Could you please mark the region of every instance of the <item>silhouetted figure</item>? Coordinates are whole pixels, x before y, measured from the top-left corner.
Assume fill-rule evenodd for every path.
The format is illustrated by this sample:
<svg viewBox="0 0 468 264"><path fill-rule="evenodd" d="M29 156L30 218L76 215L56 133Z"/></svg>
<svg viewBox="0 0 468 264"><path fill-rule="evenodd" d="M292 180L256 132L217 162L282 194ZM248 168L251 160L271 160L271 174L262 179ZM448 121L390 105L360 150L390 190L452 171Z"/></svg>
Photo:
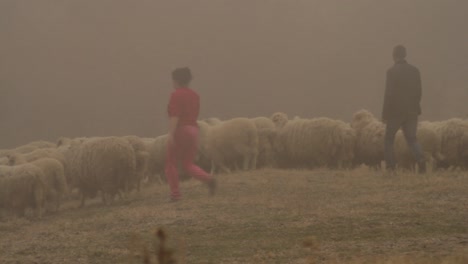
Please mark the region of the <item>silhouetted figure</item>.
<svg viewBox="0 0 468 264"><path fill-rule="evenodd" d="M169 127L166 162L165 165L165 173L170 187L171 195L170 193L171 201L176 201L180 199L181 195L179 188L179 181L177 165L180 162L184 171L190 175L207 184L212 195L214 193L216 185L215 178L193 163L197 153L199 128L197 123L200 107L200 99L198 94L193 90L188 87L192 79L192 75L189 68L179 68L172 71L172 76L174 92L172 92L168 107L168 113L170 121Z"/></svg>
<svg viewBox="0 0 468 264"><path fill-rule="evenodd" d="M395 64L387 71L386 78L386 84L382 117L382 121L386 124L385 143L385 160L387 170L393 172L396 166L393 146L396 133L401 128L404 134L407 143L418 163L419 173L425 173L426 169L426 165L421 148L416 138L418 122L418 117L421 113L421 108L420 104L422 93L421 79L419 70L414 66L406 62L406 47L399 45L393 48L393 57Z"/></svg>

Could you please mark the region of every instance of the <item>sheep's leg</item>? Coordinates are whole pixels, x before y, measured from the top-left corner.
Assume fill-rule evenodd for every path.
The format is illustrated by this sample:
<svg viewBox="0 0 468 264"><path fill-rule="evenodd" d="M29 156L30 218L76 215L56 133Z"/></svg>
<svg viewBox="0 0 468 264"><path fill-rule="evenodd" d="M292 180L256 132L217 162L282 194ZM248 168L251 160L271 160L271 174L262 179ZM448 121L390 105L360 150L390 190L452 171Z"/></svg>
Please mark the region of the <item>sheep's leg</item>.
<svg viewBox="0 0 468 264"><path fill-rule="evenodd" d="M123 191L118 191L117 194L118 195L120 200L123 200L125 197L125 193L121 192Z"/></svg>
<svg viewBox="0 0 468 264"><path fill-rule="evenodd" d="M240 169L239 170L239 165L237 161L235 161L234 164L234 169L235 171L239 171Z"/></svg>
<svg viewBox="0 0 468 264"><path fill-rule="evenodd" d="M243 165L243 169L244 171L251 170L255 170L257 165L257 160L258 154L256 153L249 153L251 154L244 155Z"/></svg>
<svg viewBox="0 0 468 264"><path fill-rule="evenodd" d="M124 196L127 196L129 192L130 186L129 188L130 184L130 180L128 179L124 181Z"/></svg>
<svg viewBox="0 0 468 264"><path fill-rule="evenodd" d="M58 212L61 202L60 195L57 195L56 199L56 203L55 212Z"/></svg>
<svg viewBox="0 0 468 264"><path fill-rule="evenodd" d="M250 159L251 159L250 155L244 155L243 160L243 170L245 171L249 170L250 163Z"/></svg>
<svg viewBox="0 0 468 264"><path fill-rule="evenodd" d="M221 163L217 164L217 168L218 167L220 168L218 169L224 173L231 173L231 170L227 167L226 167L224 163Z"/></svg>
<svg viewBox="0 0 468 264"><path fill-rule="evenodd" d="M211 160L211 167L210 174L213 175L215 171L215 165L213 160Z"/></svg>
<svg viewBox="0 0 468 264"><path fill-rule="evenodd" d="M39 206L37 206L36 210L36 214L39 220L40 218L41 220L43 213L43 209L41 205Z"/></svg>
<svg viewBox="0 0 468 264"><path fill-rule="evenodd" d="M210 174L213 175L216 173L216 164L212 158L211 163Z"/></svg>
<svg viewBox="0 0 468 264"><path fill-rule="evenodd" d="M427 153L427 156L425 158L426 163L426 167L429 168L431 172L434 171L435 158L433 157L436 157L431 154L432 153Z"/></svg>
<svg viewBox="0 0 468 264"><path fill-rule="evenodd" d="M46 200L51 201L51 204L49 206L49 210L52 212L57 212L59 207L60 202L59 198L59 194L58 191L52 190L49 191L48 199Z"/></svg>
<svg viewBox="0 0 468 264"><path fill-rule="evenodd" d="M37 188L36 186L34 193L35 202L36 208L36 214L39 219L41 219L43 214L44 198L44 192L42 188ZM24 210L22 210L23 215L24 214Z"/></svg>
<svg viewBox="0 0 468 264"><path fill-rule="evenodd" d="M18 208L16 208L15 212L18 217L24 217L25 215L25 209L20 207ZM36 209L36 214L37 216L39 212L38 210L39 206L37 204Z"/></svg>
<svg viewBox="0 0 468 264"><path fill-rule="evenodd" d="M152 183L156 181L158 179L154 178L157 176L157 173L149 172L149 171L145 173L145 181L148 183Z"/></svg>
<svg viewBox="0 0 468 264"><path fill-rule="evenodd" d="M338 170L342 170L344 168L344 164L342 160L339 160L335 166Z"/></svg>
<svg viewBox="0 0 468 264"><path fill-rule="evenodd" d="M110 193L109 196L109 205L112 205L114 203L115 195L117 194L113 193ZM119 191L118 193L120 193Z"/></svg>
<svg viewBox="0 0 468 264"><path fill-rule="evenodd" d="M163 183L163 175L165 174L161 173L160 172L158 179L160 185L164 184Z"/></svg>
<svg viewBox="0 0 468 264"><path fill-rule="evenodd" d="M222 164L219 164L220 169L225 173L231 173L231 170L227 167L226 167L224 163L220 163Z"/></svg>
<svg viewBox="0 0 468 264"><path fill-rule="evenodd" d="M101 190L101 195L102 201L104 205L107 205L107 193L103 190Z"/></svg>
<svg viewBox="0 0 468 264"><path fill-rule="evenodd" d="M220 168L218 169L225 173L230 173L231 171L230 169L226 167L224 163L220 160L219 159L216 161L212 161L212 168L211 172L213 175L213 172L217 169L215 168Z"/></svg>
<svg viewBox="0 0 468 264"><path fill-rule="evenodd" d="M258 154L259 153L254 153L252 157L251 164L251 169L254 170L257 168Z"/></svg>
<svg viewBox="0 0 468 264"><path fill-rule="evenodd" d="M85 204L85 195L82 191L81 194L81 200L79 208L83 208Z"/></svg>
<svg viewBox="0 0 468 264"><path fill-rule="evenodd" d="M140 184L141 186L141 179L143 178L140 174L141 177L138 178L137 183L137 192L140 193L140 188L141 190Z"/></svg>

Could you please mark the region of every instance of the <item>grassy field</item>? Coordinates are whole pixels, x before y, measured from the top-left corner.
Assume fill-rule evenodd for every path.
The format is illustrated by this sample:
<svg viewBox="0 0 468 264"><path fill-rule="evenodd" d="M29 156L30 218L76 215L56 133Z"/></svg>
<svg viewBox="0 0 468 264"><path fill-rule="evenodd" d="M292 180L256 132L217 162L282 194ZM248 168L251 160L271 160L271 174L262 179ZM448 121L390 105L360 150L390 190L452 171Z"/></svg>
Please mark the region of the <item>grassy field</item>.
<svg viewBox="0 0 468 264"><path fill-rule="evenodd" d="M141 193L133 193L127 200L117 201L112 206L102 206L100 199L89 201L85 208L77 209L79 201L67 201L59 213L45 215L43 220L11 219L0 223L0 263L143 263L137 256L145 245L151 249L155 230L161 227L167 232L170 248L174 248L178 263L413 263L410 259L421 261L416 263L440 263L441 258L451 263L468 263L468 174L452 172L422 176L409 174L390 176L362 169L353 171L294 171L266 170L218 176L219 187L216 196L210 197L205 186L194 180L182 183L183 199L176 203L168 203L168 187L164 185L155 185L144 188Z"/></svg>

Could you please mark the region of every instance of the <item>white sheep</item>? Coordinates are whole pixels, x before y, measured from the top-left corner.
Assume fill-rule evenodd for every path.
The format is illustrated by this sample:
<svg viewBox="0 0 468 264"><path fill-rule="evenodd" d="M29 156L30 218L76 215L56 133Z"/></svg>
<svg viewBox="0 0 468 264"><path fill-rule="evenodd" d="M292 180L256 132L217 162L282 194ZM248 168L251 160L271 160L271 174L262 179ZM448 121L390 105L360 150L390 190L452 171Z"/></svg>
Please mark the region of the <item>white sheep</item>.
<svg viewBox="0 0 468 264"><path fill-rule="evenodd" d="M151 181L155 181L156 179L160 182L162 182L164 174L167 149L167 145L168 135L162 135L155 138L152 144L149 149L149 154L147 168L146 177Z"/></svg>
<svg viewBox="0 0 468 264"><path fill-rule="evenodd" d="M134 150L126 139L115 137L105 137L101 138L93 138L85 140L82 143L78 142L70 145L68 159L67 161L68 173L74 174L72 178L82 194L80 207L84 206L86 197L95 197L98 191L101 191L102 199L106 205L109 198L111 203L117 193L120 195L122 191L127 192L130 185L136 175L136 166Z"/></svg>
<svg viewBox="0 0 468 264"><path fill-rule="evenodd" d="M51 142L45 141L36 141L14 148L15 149L0 150L0 157L3 157L11 153L18 153L23 154L31 152L38 149L47 148L51 148L55 147L55 144Z"/></svg>
<svg viewBox="0 0 468 264"><path fill-rule="evenodd" d="M21 154L21 158L27 162L31 162L42 158L51 158L55 159L59 161L63 164L65 161L65 159L62 153L56 148L43 148L41 149L37 149L31 152L23 154ZM12 155L19 154L21 153L12 153Z"/></svg>
<svg viewBox="0 0 468 264"><path fill-rule="evenodd" d="M373 114L366 110L360 110L353 115L351 126L355 131L356 134L355 153L354 165L360 166L358 165L364 164L374 168L380 168L381 164L384 159L384 147L385 125L376 118L375 118Z"/></svg>
<svg viewBox="0 0 468 264"><path fill-rule="evenodd" d="M136 176L132 179L130 187L132 187L136 184L137 191L140 191L140 185L146 171L149 154L149 152L143 140L136 136L125 136L124 139L128 140L128 141L131 145L134 151L135 156L136 168Z"/></svg>
<svg viewBox="0 0 468 264"><path fill-rule="evenodd" d="M80 154L80 150L82 145L86 140L90 140L90 138L76 138L72 139L68 138L60 138L57 142L57 151L64 158L63 164L66 178L68 186L70 193L74 189L78 188L78 181L77 179L79 171L77 170L81 167L78 156Z"/></svg>
<svg viewBox="0 0 468 264"><path fill-rule="evenodd" d="M36 215L39 219L42 217L45 198L45 185L42 179L44 178L42 172L38 167L31 164L21 164L23 165L11 166L0 166L0 207L13 212L20 216L24 216L26 208L36 208Z"/></svg>
<svg viewBox="0 0 468 264"><path fill-rule="evenodd" d="M257 164L257 168L264 167L275 167L274 160L273 143L271 137L271 132L275 129L275 125L271 119L266 117L257 117L251 119L254 123L257 129L259 141Z"/></svg>
<svg viewBox="0 0 468 264"><path fill-rule="evenodd" d="M45 186L45 200L46 202L54 205L54 210L58 212L61 202L62 198L68 193L68 189L66 179L64 173L64 168L61 162L55 159L51 158L41 158L33 161L29 163L38 167L43 173L42 175ZM9 165L12 166L24 164L28 163L21 154L9 155Z"/></svg>
<svg viewBox="0 0 468 264"><path fill-rule="evenodd" d="M141 139L143 142L145 146L145 150L149 153L151 147L154 142L155 138L141 138Z"/></svg>
<svg viewBox="0 0 468 264"><path fill-rule="evenodd" d="M334 120L327 118L315 118L313 119L301 119L288 121L283 127L277 130L277 136L275 140L275 148L280 166L289 168L293 167L312 168L322 167L337 168L350 168L354 155L355 134L353 129L347 124L339 120Z"/></svg>
<svg viewBox="0 0 468 264"><path fill-rule="evenodd" d="M212 168L211 173L213 173L219 169L224 172L230 172L229 167L234 167L238 160L242 160L242 168L245 170L252 169L256 169L256 165L258 152L258 137L257 130L254 123L247 118L236 118L224 121L220 124L213 126L209 129L207 145L206 147L209 157L212 161Z"/></svg>
<svg viewBox="0 0 468 264"><path fill-rule="evenodd" d="M208 146L209 134L211 127L223 123L217 119L220 122L213 122L210 124L204 121L198 121L197 124L199 129L198 136L197 155L195 159L195 163L202 168L207 171L211 170L212 161L209 155L208 150ZM185 177L183 171L181 171L182 179L186 179L189 177Z"/></svg>
<svg viewBox="0 0 468 264"><path fill-rule="evenodd" d="M468 147L468 122L458 118L454 118L439 122L434 122L433 125L435 129L441 138L441 152L444 157L444 160L438 164L438 168L461 167L468 168L468 155L467 151Z"/></svg>

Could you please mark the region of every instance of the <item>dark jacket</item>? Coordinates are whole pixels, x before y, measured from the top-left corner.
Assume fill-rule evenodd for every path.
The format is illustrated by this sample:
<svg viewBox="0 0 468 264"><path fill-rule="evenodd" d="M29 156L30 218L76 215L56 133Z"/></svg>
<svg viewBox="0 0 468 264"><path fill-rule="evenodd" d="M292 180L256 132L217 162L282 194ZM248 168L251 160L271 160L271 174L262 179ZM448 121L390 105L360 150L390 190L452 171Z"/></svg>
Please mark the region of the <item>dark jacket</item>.
<svg viewBox="0 0 468 264"><path fill-rule="evenodd" d="M422 89L420 73L416 67L409 64L404 60L396 62L387 72L386 77L386 84L383 108L382 116L383 120L398 119L403 119L420 115L421 113L421 108L420 104L422 93Z"/></svg>

